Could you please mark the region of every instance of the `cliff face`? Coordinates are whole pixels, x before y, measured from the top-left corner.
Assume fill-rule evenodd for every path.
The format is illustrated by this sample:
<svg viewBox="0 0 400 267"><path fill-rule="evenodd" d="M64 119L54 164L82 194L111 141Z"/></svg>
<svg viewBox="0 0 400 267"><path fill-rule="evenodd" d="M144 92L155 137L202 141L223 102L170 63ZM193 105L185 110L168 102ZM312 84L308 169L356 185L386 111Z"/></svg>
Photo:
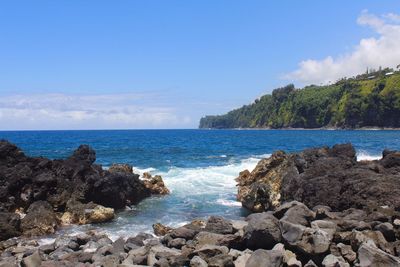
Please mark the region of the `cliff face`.
<svg viewBox="0 0 400 267"><path fill-rule="evenodd" d="M311 85L301 89L297 89L292 85L276 89L269 95L264 95L253 103L231 111L224 115L203 117L200 121L200 128L310 128L332 127L343 128L376 127L400 127L400 72L390 72L384 70L376 73L360 75L355 78L343 79L332 85L320 86Z"/></svg>

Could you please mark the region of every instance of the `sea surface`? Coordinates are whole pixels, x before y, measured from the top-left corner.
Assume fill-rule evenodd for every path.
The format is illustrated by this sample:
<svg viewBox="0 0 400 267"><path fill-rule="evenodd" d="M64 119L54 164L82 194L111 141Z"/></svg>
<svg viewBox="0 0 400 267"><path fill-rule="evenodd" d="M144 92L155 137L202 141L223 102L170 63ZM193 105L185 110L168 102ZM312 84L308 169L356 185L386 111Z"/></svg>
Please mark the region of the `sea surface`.
<svg viewBox="0 0 400 267"><path fill-rule="evenodd" d="M248 214L235 199L236 191L235 179L241 171L247 169L251 171L260 159L267 157L276 150L283 150L291 152L300 151L306 148L350 142L356 147L358 160L380 159L383 148L400 150L400 131L392 130L387 131L373 130L354 131L336 130L104 130L98 131L12 131L0 132L0 139L6 139L21 147L29 156L42 156L54 159L67 157L81 144L89 144L95 149L97 158L96 162L106 168L113 163L128 163L134 166L134 171L141 174L146 171L161 175L171 192L169 196L148 198L132 209L119 212L116 219L112 222L99 225L75 226L63 228L59 231L72 234L91 229L99 229L114 238L121 236L131 236L141 231L152 232L152 224L158 222L175 227L186 223L195 218L205 218L211 215L220 215L233 219L238 219Z"/></svg>

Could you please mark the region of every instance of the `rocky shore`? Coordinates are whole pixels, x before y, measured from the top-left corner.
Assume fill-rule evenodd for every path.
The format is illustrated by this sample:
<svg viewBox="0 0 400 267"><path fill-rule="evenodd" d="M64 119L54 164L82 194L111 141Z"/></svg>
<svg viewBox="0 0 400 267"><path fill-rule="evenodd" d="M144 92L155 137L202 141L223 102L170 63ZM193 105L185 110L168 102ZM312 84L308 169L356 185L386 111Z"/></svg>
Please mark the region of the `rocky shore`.
<svg viewBox="0 0 400 267"><path fill-rule="evenodd" d="M339 212L333 212L329 206L317 206L312 209L297 201L292 201L283 204L273 211L252 214L243 220L233 221L213 216L204 221L196 220L182 227L171 228L158 224L154 225L155 234L159 236L143 233L131 237L121 238L114 241L102 234L91 232L74 236L59 236L53 243L40 246L35 240L10 239L0 243L1 257L0 266L22 266L100 266L111 267L156 266L231 267L318 266L332 267L359 266L400 266L400 214L389 207L382 207L380 211L370 212L353 208Z"/></svg>
<svg viewBox="0 0 400 267"><path fill-rule="evenodd" d="M327 267L368 266L400 266L400 152L385 150L381 160L371 161L357 161L355 150L349 143L332 147L309 149L299 153L288 154L282 151L275 152L270 158L261 160L253 171L243 171L238 178L238 198L246 208L254 212L241 220L230 220L217 216L195 220L181 227L169 227L159 223L153 225L154 232L122 237L114 241L102 233L92 231L74 236L59 235L51 244L40 245L36 240L23 237L6 239L0 243L0 266L110 266L129 267L138 266L247 267L278 266L303 267L322 266ZM46 168L34 166L46 159L20 156L22 152L7 142L2 142L0 149L0 176L8 194L1 206L4 211L0 219L0 231L1 235L21 228L25 237L54 231L61 214L73 223L96 223L114 215L113 210L121 205L109 205L115 200L94 198L94 193L85 190L96 190L100 194L109 187L111 194L116 194L113 188L118 186L123 204L132 204L153 193L162 194L169 193L160 177L145 174L143 179L131 173L132 167L125 165L115 165L106 171L94 164L93 153L82 153L78 151L92 151L87 147L81 147L66 161L52 161ZM67 190L65 205L55 205L51 197L35 198L35 193L40 191L36 181L46 169L56 180L45 196L52 196L55 189L59 193ZM68 191L62 180L67 176L56 177L66 168L79 166L82 160L87 161L86 167L74 172L80 180L75 180L74 191ZM17 178L11 179L13 173L25 166L31 169L30 181L13 187ZM21 197L28 187L32 189L29 204ZM98 187L89 182L93 174L102 186ZM26 209L26 215L21 219L20 211ZM42 230L39 234L37 228Z"/></svg>
<svg viewBox="0 0 400 267"><path fill-rule="evenodd" d="M114 219L114 210L118 210L137 203L143 199L153 194L167 194L168 190L159 176L153 177L147 174L145 179L140 179L140 175L132 173L132 166L117 164L112 166L109 170L105 170L99 165L94 163L96 159L95 151L87 145L82 145L68 158L64 160L52 160L40 157L28 157L16 146L4 140L0 142L0 241L17 236L37 236L54 233L60 224L78 224L99 223Z"/></svg>

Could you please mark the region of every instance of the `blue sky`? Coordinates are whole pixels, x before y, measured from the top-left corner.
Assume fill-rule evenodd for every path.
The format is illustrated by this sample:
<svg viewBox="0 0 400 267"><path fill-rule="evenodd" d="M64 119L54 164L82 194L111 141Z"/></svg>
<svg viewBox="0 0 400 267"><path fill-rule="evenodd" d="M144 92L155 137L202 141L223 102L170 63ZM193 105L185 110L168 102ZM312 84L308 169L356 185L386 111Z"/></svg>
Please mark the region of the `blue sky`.
<svg viewBox="0 0 400 267"><path fill-rule="evenodd" d="M0 1L0 129L93 129L116 128L196 128L200 117L207 114L219 114L247 103L279 86L291 83L301 86L311 83L325 83L349 73L355 74L369 67L400 65L400 45L394 46L400 39L400 1L218 1L69 1Z"/></svg>

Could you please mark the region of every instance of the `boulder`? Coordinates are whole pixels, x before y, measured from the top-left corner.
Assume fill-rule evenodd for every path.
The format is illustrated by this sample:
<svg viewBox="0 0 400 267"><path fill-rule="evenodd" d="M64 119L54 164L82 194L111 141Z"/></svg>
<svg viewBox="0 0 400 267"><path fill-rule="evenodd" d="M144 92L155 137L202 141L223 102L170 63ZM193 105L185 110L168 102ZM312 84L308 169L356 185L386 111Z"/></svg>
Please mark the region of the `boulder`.
<svg viewBox="0 0 400 267"><path fill-rule="evenodd" d="M357 254L355 253L350 245L346 245L342 243L338 243L340 244L337 244L337 248L338 248L341 255L345 260L351 263L352 263L356 260L357 256Z"/></svg>
<svg viewBox="0 0 400 267"><path fill-rule="evenodd" d="M358 252L358 257L359 265L360 267L373 266L400 266L400 258L391 255L377 248L373 242L365 242L359 247Z"/></svg>
<svg viewBox="0 0 400 267"><path fill-rule="evenodd" d="M22 259L21 264L22 267L40 267L42 262L42 258L40 255L39 251L37 251L33 253L33 254Z"/></svg>
<svg viewBox="0 0 400 267"><path fill-rule="evenodd" d="M150 249L147 256L147 265L152 266L156 264L158 260L163 258L168 259L169 259L180 256L181 255L181 251L180 250L168 248L161 245L157 245L150 248Z"/></svg>
<svg viewBox="0 0 400 267"><path fill-rule="evenodd" d="M207 259L208 265L210 267L234 267L233 258L231 255L224 254L220 254Z"/></svg>
<svg viewBox="0 0 400 267"><path fill-rule="evenodd" d="M301 203L296 203L296 205L294 205L287 210L282 218L282 220L293 223L298 224L305 226L310 226L310 221L314 219L315 218L315 214L312 210L308 209L308 207Z"/></svg>
<svg viewBox="0 0 400 267"><path fill-rule="evenodd" d="M281 218L280 223L282 234L283 240L300 252L310 255L319 254L325 253L328 250L333 237L330 233L321 229L310 228L299 224L295 224L285 220Z"/></svg>
<svg viewBox="0 0 400 267"><path fill-rule="evenodd" d="M243 239L246 244L246 247L250 249L270 249L277 243L281 242L281 232L278 219L276 219L273 215L266 213L260 213L256 214L253 214L248 221L248 225L244 229L244 234Z"/></svg>
<svg viewBox="0 0 400 267"><path fill-rule="evenodd" d="M336 255L328 254L324 259L322 263L322 266L327 267L350 267L349 263L346 262L343 258L344 257L338 256L334 256Z"/></svg>
<svg viewBox="0 0 400 267"><path fill-rule="evenodd" d="M207 220L206 225L204 230L210 232L221 234L230 234L234 232L232 223L220 216L212 216Z"/></svg>
<svg viewBox="0 0 400 267"><path fill-rule="evenodd" d="M156 223L152 225L153 231L155 235L159 236L163 236L172 231L173 229L170 227L164 225L160 223Z"/></svg>
<svg viewBox="0 0 400 267"><path fill-rule="evenodd" d="M374 229L381 232L385 238L388 242L393 242L396 240L394 228L392 224L387 222L383 223L381 223L377 225L376 225Z"/></svg>
<svg viewBox="0 0 400 267"><path fill-rule="evenodd" d="M200 257L199 256L195 256L191 259L190 263L190 267L208 267L208 266L207 262Z"/></svg>
<svg viewBox="0 0 400 267"><path fill-rule="evenodd" d="M101 205L96 204L92 202L85 204L75 201L69 201L67 204L67 209L64 213L61 219L62 224L91 224L107 222L112 220L115 216L114 209L105 207Z"/></svg>
<svg viewBox="0 0 400 267"><path fill-rule="evenodd" d="M274 250L270 250L258 249L250 256L246 263L245 267L258 267L262 266L275 267L280 267L283 261L283 255L278 251Z"/></svg>
<svg viewBox="0 0 400 267"><path fill-rule="evenodd" d="M174 238L183 238L187 240L191 239L195 238L194 237L197 233L197 231L187 228L184 225L183 227L179 227L175 229L173 229L170 233L171 237Z"/></svg>

